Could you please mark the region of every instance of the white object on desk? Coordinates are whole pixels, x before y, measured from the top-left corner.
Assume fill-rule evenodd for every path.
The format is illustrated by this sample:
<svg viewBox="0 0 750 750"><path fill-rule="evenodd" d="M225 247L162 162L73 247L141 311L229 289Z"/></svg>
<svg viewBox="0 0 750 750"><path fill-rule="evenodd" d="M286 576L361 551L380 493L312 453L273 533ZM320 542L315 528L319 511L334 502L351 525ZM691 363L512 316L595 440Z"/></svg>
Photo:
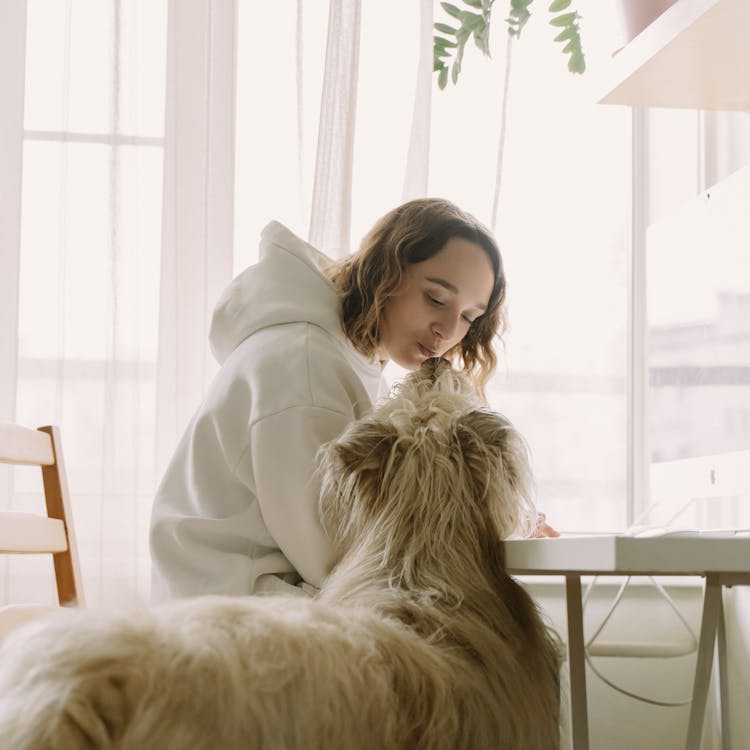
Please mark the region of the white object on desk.
<svg viewBox="0 0 750 750"><path fill-rule="evenodd" d="M666 526L646 526L628 530L627 536L642 538L647 537L665 537L663 536L730 538L735 537L750 537L750 530L742 529L728 529L724 528L706 529L684 528L677 528Z"/></svg>
<svg viewBox="0 0 750 750"><path fill-rule="evenodd" d="M726 646L721 586L750 584L750 537L737 535L719 537L699 534L639 537L611 535L567 536L549 539L510 540L505 543L506 567L511 574L538 575L564 575L566 579L566 599L568 626L568 649L570 672L571 717L574 750L588 750L588 734L581 587L581 575L685 575L706 577L700 637L686 745L687 750L698 750L700 746L715 643L718 643L723 749L729 750L729 708L726 673Z"/></svg>

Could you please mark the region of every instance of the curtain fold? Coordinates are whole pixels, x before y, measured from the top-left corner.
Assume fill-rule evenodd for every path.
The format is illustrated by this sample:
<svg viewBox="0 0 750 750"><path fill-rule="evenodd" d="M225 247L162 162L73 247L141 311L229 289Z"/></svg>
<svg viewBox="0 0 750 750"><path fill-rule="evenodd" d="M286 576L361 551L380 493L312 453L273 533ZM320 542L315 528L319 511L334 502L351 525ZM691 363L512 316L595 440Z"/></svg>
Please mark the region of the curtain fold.
<svg viewBox="0 0 750 750"><path fill-rule="evenodd" d="M0 100L4 104L0 121L0 318L0 409L0 420L12 421L15 417L18 340L18 306L20 259L21 202L23 139L26 1L0 4ZM1 477L7 476L4 469Z"/></svg>
<svg viewBox="0 0 750 750"><path fill-rule="evenodd" d="M355 130L361 16L361 0L330 0L324 79L321 97L321 107L309 235L309 242L336 259L348 254L351 223L352 172Z"/></svg>
<svg viewBox="0 0 750 750"><path fill-rule="evenodd" d="M417 69L414 105L404 180L403 202L428 195L431 108L433 79L433 0L420 0L419 33L419 56Z"/></svg>
<svg viewBox="0 0 750 750"><path fill-rule="evenodd" d="M0 322L0 421L14 421L16 414L17 362L18 354L18 305L20 262L20 231L24 90L26 2L0 3L0 99L3 103L3 114L0 118ZM0 510L11 507L13 489L13 474L9 466L0 465ZM9 566L6 558L0 564L0 598L5 596L9 586Z"/></svg>
<svg viewBox="0 0 750 750"><path fill-rule="evenodd" d="M306 184L305 171L305 76L304 54L305 48L304 41L305 19L303 5L303 0L296 1L294 53L295 64L296 123L297 127L296 138L297 204L301 209L305 203L304 197Z"/></svg>
<svg viewBox="0 0 750 750"><path fill-rule="evenodd" d="M236 2L220 0L171 0L169 6L164 174L158 358L156 466L159 476L216 368L207 344L211 312L220 293L232 277L233 263L235 52Z"/></svg>

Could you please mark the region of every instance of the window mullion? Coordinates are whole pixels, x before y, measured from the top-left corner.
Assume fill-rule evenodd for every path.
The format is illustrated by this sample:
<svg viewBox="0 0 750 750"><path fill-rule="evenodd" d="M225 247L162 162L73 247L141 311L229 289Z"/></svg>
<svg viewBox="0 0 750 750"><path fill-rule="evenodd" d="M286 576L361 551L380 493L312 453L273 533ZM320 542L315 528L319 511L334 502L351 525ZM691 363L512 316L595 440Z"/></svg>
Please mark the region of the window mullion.
<svg viewBox="0 0 750 750"><path fill-rule="evenodd" d="M627 450L627 495L626 522L628 526L634 523L649 505L647 426L647 320L646 233L648 222L648 165L647 161L648 145L647 112L641 108L633 108L631 124L631 164L628 201L630 207L629 232L628 337L627 394L628 423Z"/></svg>
<svg viewBox="0 0 750 750"><path fill-rule="evenodd" d="M137 136L133 135L84 133L69 131L52 131L26 130L23 135L25 140L56 142L70 142L127 146L156 146L160 147L164 145L164 139L160 137Z"/></svg>

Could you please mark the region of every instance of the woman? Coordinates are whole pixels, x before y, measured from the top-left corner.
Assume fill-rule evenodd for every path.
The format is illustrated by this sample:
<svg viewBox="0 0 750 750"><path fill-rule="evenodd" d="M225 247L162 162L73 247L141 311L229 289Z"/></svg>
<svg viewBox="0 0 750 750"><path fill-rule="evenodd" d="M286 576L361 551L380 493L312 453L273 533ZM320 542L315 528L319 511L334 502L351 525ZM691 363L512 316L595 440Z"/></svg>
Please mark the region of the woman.
<svg viewBox="0 0 750 750"><path fill-rule="evenodd" d="M276 591L299 592L308 585L318 587L330 568L331 548L317 517L318 483L315 473L316 451L387 393L381 369L390 360L407 369L416 369L427 357L444 356L471 373L481 390L496 364L491 342L502 327L505 281L500 253L492 236L476 219L444 199L417 199L392 210L373 227L357 253L336 264L274 221L262 233L259 263L237 277L222 296L214 313L209 340L221 368L179 444L156 495L151 524L152 598L160 600L205 594L245 594Z"/></svg>

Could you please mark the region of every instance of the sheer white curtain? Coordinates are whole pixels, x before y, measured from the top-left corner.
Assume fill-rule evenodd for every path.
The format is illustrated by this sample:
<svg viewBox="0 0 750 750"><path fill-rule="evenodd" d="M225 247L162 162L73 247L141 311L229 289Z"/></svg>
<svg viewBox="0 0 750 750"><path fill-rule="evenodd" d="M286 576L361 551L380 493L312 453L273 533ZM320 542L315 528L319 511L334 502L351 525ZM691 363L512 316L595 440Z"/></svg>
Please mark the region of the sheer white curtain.
<svg viewBox="0 0 750 750"><path fill-rule="evenodd" d="M2 52L15 58L2 66L4 112L9 102L8 130L0 133L0 149L8 156L3 198L3 240L0 275L3 280L3 374L0 386L1 417L33 425L53 423L61 426L88 601L101 604L148 584L145 532L154 481L154 430L164 108L164 54L166 35L166 5L153 1L113 2L33 0L1 4ZM52 599L48 559L31 558L4 564L3 587L9 598ZM3 505L20 510L43 505L34 476L17 470L3 487Z"/></svg>
<svg viewBox="0 0 750 750"><path fill-rule="evenodd" d="M418 23L419 54L418 58L413 111L402 199L406 201L427 195L429 179L430 129L432 106L433 74L433 25L434 17L432 0L420 0L420 7Z"/></svg>
<svg viewBox="0 0 750 750"><path fill-rule="evenodd" d="M211 312L220 293L232 276L233 254L235 87L235 46L237 9L234 0L169 0L167 49L164 178L158 329L158 362L156 415L157 475L162 471L216 367L206 345Z"/></svg>
<svg viewBox="0 0 750 750"><path fill-rule="evenodd" d="M13 420L15 413L15 394L17 370L18 330L18 284L20 257L20 226L22 163L24 80L17 72L24 69L25 41L25 3L3 3L0 7L0 99L3 103L3 115L0 120L0 318L3 322L0 330L0 419ZM3 466L0 479L7 498L9 474Z"/></svg>
<svg viewBox="0 0 750 750"><path fill-rule="evenodd" d="M153 493L165 463L215 369L206 341L211 308L233 271L235 166L237 5L225 0L100 1L96 0L31 0L27 3L3 4L2 91L6 114L0 134L3 159L2 259L3 353L0 418L35 424L54 422L62 428L87 596L91 604L108 604L148 588L147 527ZM297 146L296 174L282 186L283 196L298 192L298 206L334 254L347 251L360 27L359 3L337 2L311 10L307 27L300 2L290 6L295 16L284 31L292 34L295 138L273 142L272 155ZM3 594L11 599L23 588L26 598L53 599L46 575L47 559L3 562ZM3 505L20 510L43 502L28 473L3 474ZM254 99L253 118L263 123L263 111L273 110L273 92ZM322 99L322 140L309 133ZM254 171L272 180L272 169L255 165ZM259 221L278 217L281 212L268 211Z"/></svg>
<svg viewBox="0 0 750 750"><path fill-rule="evenodd" d="M0 99L3 103L3 115L0 119L0 322L0 420L11 421L15 418L15 394L17 375L18 333L18 284L20 260L20 222L24 84L15 71L22 70L25 51L25 6L21 2L0 4ZM9 507L13 488L13 475L9 467L0 465L0 502L4 508ZM8 589L9 573L7 562L0 562L0 594Z"/></svg>
<svg viewBox="0 0 750 750"><path fill-rule="evenodd" d="M313 191L309 240L316 247L325 248L332 257L343 257L348 251L348 238L351 220L351 195L358 78L361 16L361 0L331 0L329 15L324 76L322 89L316 163Z"/></svg>
<svg viewBox="0 0 750 750"><path fill-rule="evenodd" d="M205 340L210 309L232 272L235 5L224 0L153 1L33 0L2 4L2 95L4 107L0 145L3 154L2 265L2 374L0 382L1 418L32 424L55 423L61 425L88 601L109 603L138 590L145 593L149 578L147 528L152 497L161 469L213 372ZM30 559L4 564L3 584L9 597L24 589L25 596L41 599L53 596L43 571L49 561ZM3 504L18 510L42 504L31 475L18 472L3 475Z"/></svg>

